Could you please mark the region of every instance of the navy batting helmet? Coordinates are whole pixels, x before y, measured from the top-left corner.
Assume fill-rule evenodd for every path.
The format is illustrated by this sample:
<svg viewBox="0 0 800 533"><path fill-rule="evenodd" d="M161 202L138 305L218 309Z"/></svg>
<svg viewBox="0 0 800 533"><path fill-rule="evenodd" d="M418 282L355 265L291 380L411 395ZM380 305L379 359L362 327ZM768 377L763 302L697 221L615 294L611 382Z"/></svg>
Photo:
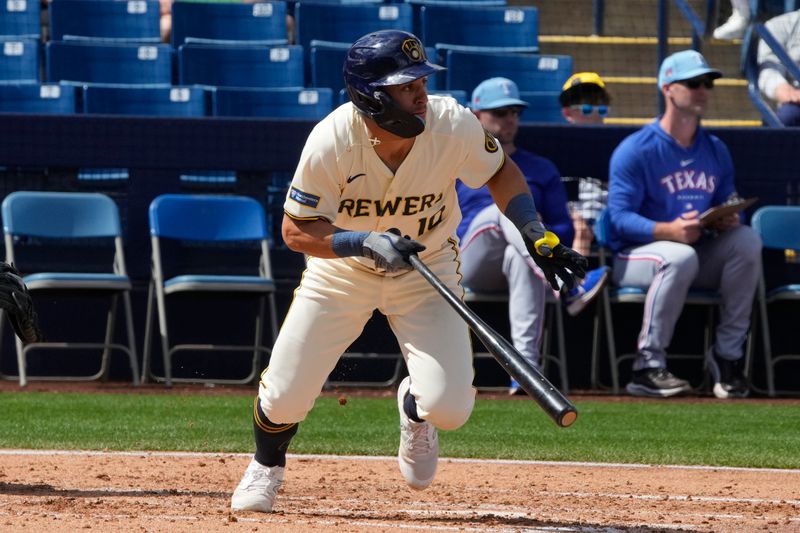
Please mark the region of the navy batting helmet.
<svg viewBox="0 0 800 533"><path fill-rule="evenodd" d="M446 69L428 61L422 42L413 34L400 30L382 30L365 35L358 39L348 51L343 68L344 81L351 100L357 109L371 118L381 127L399 136L409 138L417 135L424 130L424 122L414 115L398 108L386 92L381 89L387 86L404 84Z"/></svg>

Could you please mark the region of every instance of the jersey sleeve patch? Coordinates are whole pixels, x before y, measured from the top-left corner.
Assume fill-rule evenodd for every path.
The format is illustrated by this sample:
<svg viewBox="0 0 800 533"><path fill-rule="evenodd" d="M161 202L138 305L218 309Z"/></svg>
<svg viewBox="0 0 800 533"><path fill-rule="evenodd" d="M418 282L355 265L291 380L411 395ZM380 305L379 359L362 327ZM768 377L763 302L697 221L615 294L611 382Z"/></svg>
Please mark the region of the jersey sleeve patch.
<svg viewBox="0 0 800 533"><path fill-rule="evenodd" d="M301 205L312 208L316 208L318 205L321 197L308 193L304 192L292 186L289 192L289 198L293 200Z"/></svg>
<svg viewBox="0 0 800 533"><path fill-rule="evenodd" d="M497 152L498 148L497 140L487 131L484 128L485 142L485 150L489 153L493 153Z"/></svg>

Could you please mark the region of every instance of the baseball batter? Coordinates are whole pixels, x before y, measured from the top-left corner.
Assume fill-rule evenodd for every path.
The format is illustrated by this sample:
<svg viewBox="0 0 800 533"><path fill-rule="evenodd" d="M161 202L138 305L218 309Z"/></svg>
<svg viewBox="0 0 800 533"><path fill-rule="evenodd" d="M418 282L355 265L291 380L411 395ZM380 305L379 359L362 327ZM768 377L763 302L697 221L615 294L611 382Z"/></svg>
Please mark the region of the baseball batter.
<svg viewBox="0 0 800 533"><path fill-rule="evenodd" d="M505 157L496 140L484 131L473 114L448 98L427 97L426 77L444 69L427 61L421 42L411 34L393 29L369 34L356 41L348 51L344 66L345 82L352 102L339 107L315 127L305 145L284 206L283 236L289 248L308 255L307 266L272 351L270 363L262 375L253 411L256 452L232 498L231 509L270 512L283 479L287 448L300 423L305 418L342 353L357 338L375 309L386 315L410 371L398 390L401 430L398 458L401 472L410 487L423 490L434 480L438 457L437 428L456 429L468 419L474 403L470 340L465 322L408 263L409 254L416 254L457 294L461 294L456 231L460 218L455 190L456 176L474 188L487 184L500 208L517 224L540 266L554 285L558 274L567 284L575 284L570 271L582 277L586 260L562 244L537 221L533 199L517 166Z"/></svg>
<svg viewBox="0 0 800 533"><path fill-rule="evenodd" d="M609 213L611 224L610 242L616 253L612 279L620 285L648 288L633 378L626 388L631 394L664 397L686 392L690 389L688 382L673 375L666 369L666 351L690 287L718 290L723 300L713 347L705 357L712 376L714 394L720 398L742 397L749 393L743 366L743 345L749 328L751 308L760 271L760 239L751 228L740 224L739 215L734 214L705 227L698 218L699 213L736 196L733 164L729 151L723 142L699 126L720 71L709 67L702 55L692 49L670 55L660 68L659 85L666 100L666 111L662 117L625 139L613 153L610 164Z"/></svg>

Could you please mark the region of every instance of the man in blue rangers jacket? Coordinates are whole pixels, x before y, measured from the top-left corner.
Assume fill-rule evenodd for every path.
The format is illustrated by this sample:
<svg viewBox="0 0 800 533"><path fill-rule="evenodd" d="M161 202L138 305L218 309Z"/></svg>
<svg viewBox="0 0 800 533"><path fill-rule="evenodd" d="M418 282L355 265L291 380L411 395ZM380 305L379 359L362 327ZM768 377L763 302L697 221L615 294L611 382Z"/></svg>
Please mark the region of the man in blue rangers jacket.
<svg viewBox="0 0 800 533"><path fill-rule="evenodd" d="M740 224L739 214L730 215L709 223L700 222L699 215L708 209L736 198L732 159L726 145L699 125L711 97L715 79L722 76L720 71L710 68L701 54L691 49L668 56L661 65L658 84L666 102L666 110L663 116L623 140L612 155L609 173L609 200L610 244L616 253L612 277L616 284L648 288L633 377L626 390L633 395L666 397L690 391L689 383L672 375L666 368L666 351L690 287L717 290L722 298L719 323L716 328L714 345L705 356L713 381L713 392L719 398L745 397L750 390L743 369L743 347L750 321L752 303L761 266L760 239L751 228Z"/></svg>

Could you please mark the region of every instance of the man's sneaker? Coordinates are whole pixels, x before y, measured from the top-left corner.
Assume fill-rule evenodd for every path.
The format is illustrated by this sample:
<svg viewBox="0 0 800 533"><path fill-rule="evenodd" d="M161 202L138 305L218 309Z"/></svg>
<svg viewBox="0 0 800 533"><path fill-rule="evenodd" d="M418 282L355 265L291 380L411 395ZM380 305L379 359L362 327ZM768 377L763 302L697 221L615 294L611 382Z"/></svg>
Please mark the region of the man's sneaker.
<svg viewBox="0 0 800 533"><path fill-rule="evenodd" d="M739 39L743 37L749 23L749 18L737 10L734 10L726 22L721 25L714 30L713 35L714 39L726 40Z"/></svg>
<svg viewBox="0 0 800 533"><path fill-rule="evenodd" d="M610 271L609 267L605 266L600 268L588 271L581 283L571 290L562 294L562 302L565 306L568 314L571 316L575 316L581 312L597 295L606 283L608 279Z"/></svg>
<svg viewBox="0 0 800 533"><path fill-rule="evenodd" d="M406 377L401 383L398 390L398 406L400 414L400 443L398 455L399 466L401 473L411 488L417 490L421 490L427 488L433 480L436 472L438 457L438 437L436 429L433 425L427 422L418 423L409 419L404 409L404 402L406 394L410 388L410 378Z"/></svg>
<svg viewBox="0 0 800 533"><path fill-rule="evenodd" d="M637 371L635 371L631 382L627 385L626 389L631 395L638 396L663 397L668 397L691 391L691 386L687 381L676 377L665 368L650 368Z"/></svg>
<svg viewBox="0 0 800 533"><path fill-rule="evenodd" d="M738 398L743 398L749 395L749 385L743 371L743 357L733 361L716 356L712 348L708 353L706 359L706 363L713 381L713 392L716 397L721 399Z"/></svg>
<svg viewBox="0 0 800 533"><path fill-rule="evenodd" d="M231 501L231 509L235 511L250 511L271 512L277 493L283 482L285 468L278 466L269 467L261 465L254 458L248 466L242 479L233 494Z"/></svg>

